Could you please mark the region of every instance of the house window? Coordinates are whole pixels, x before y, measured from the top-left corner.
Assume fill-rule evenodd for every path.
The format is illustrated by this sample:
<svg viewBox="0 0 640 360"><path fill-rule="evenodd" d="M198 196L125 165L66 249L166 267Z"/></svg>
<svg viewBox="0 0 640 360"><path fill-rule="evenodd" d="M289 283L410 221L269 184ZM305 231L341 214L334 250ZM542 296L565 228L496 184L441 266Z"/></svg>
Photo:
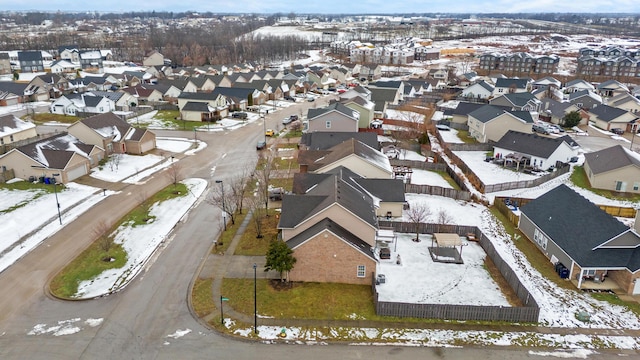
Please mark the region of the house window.
<svg viewBox="0 0 640 360"><path fill-rule="evenodd" d="M331 127L331 121L326 121L326 125L325 125L327 129L330 129Z"/></svg>
<svg viewBox="0 0 640 360"><path fill-rule="evenodd" d="M534 232L534 240L542 249L546 250L548 239L542 232L537 229L535 229Z"/></svg>
<svg viewBox="0 0 640 360"><path fill-rule="evenodd" d="M616 181L616 188L615 186L616 191L623 191L624 186L624 182L618 181Z"/></svg>
<svg viewBox="0 0 640 360"><path fill-rule="evenodd" d="M636 182L634 182L633 189L634 191L638 191L640 188L640 183Z"/></svg>
<svg viewBox="0 0 640 360"><path fill-rule="evenodd" d="M9 137L11 142L15 141L14 140L14 136L13 135L9 135L11 136Z"/></svg>
<svg viewBox="0 0 640 360"><path fill-rule="evenodd" d="M357 277L363 278L364 276L365 278L366 266L364 265L358 265L357 268Z"/></svg>

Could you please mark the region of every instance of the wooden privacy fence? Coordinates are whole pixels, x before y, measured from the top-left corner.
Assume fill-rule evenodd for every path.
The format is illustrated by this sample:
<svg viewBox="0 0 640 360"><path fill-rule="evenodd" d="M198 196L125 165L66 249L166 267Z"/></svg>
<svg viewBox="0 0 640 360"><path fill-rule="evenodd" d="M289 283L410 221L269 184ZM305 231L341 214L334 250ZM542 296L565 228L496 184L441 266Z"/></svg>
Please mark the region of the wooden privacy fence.
<svg viewBox="0 0 640 360"><path fill-rule="evenodd" d="M431 189L421 189L420 186L427 186L425 185L415 185L408 190L405 185L405 192L422 193L450 197L456 199L469 200L473 197L468 191L466 184L453 169L449 168L448 164L441 162L435 163L411 160L402 160L392 159L389 163L393 166L403 166L430 171L446 171L447 173L456 183L462 190L448 189L454 191L442 191L437 189L433 190L435 193L425 192L419 192L422 191L431 191Z"/></svg>
<svg viewBox="0 0 640 360"><path fill-rule="evenodd" d="M377 315L400 317L431 318L466 321L472 320L484 321L528 322L533 323L538 322L540 308L536 301L520 280L508 263L502 259L489 239L476 226L446 225L447 229L441 229L443 225L437 224L380 221L379 226L392 228L397 232L415 233L417 229L420 233L430 233L441 231L456 233L462 236L473 233L488 256L499 270L502 275L524 306L517 307L497 306L460 305L440 304L421 304L379 301L374 280L372 285L374 297L374 303Z"/></svg>
<svg viewBox="0 0 640 360"><path fill-rule="evenodd" d="M445 188L437 186L424 185L410 184L405 184L405 193L427 194L446 197L458 200L470 201L472 197L470 192L464 191L449 188Z"/></svg>
<svg viewBox="0 0 640 360"><path fill-rule="evenodd" d="M515 204L519 208L526 204L534 199L514 197L495 197L494 205L498 211L507 217L512 224L518 225L520 216L513 212L511 207L507 205L507 201L511 204ZM637 210L631 207L622 207L606 205L597 205L600 209L613 216L629 218L635 218Z"/></svg>

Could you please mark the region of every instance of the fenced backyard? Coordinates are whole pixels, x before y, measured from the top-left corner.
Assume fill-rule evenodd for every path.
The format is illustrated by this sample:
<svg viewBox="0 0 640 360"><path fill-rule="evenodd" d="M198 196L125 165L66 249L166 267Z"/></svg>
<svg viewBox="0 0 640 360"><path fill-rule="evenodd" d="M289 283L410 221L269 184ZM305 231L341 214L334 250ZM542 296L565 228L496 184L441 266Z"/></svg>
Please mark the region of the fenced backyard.
<svg viewBox="0 0 640 360"><path fill-rule="evenodd" d="M491 321L524 322L534 323L538 321L540 308L537 303L506 261L502 259L489 239L476 226L447 225L422 223L418 224L403 222L380 221L379 226L392 228L397 232L415 233L417 231L421 233L447 232L456 233L461 236L466 236L473 234L487 255L491 259L502 276L509 285L523 305L514 307L502 306L459 305L447 304L423 304L379 301L375 281L372 284L376 314L384 316L426 318L466 321Z"/></svg>

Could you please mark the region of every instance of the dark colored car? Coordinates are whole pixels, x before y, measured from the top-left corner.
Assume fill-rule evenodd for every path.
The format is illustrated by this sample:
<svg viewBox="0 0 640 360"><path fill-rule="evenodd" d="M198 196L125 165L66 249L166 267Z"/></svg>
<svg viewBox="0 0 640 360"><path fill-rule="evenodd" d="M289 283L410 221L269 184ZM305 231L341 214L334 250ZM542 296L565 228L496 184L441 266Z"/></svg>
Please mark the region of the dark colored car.
<svg viewBox="0 0 640 360"><path fill-rule="evenodd" d="M232 115L233 118L247 119L247 113L243 112L234 112Z"/></svg>
<svg viewBox="0 0 640 360"><path fill-rule="evenodd" d="M391 253L389 248L381 248L380 251L380 259L390 259L391 257Z"/></svg>
<svg viewBox="0 0 640 360"><path fill-rule="evenodd" d="M259 141L258 140L256 147L257 150L261 150L266 148L266 142L263 140Z"/></svg>
<svg viewBox="0 0 640 360"><path fill-rule="evenodd" d="M288 96L284 96L284 99L290 101L294 101L294 102L296 101L295 98L292 97L287 95Z"/></svg>
<svg viewBox="0 0 640 360"><path fill-rule="evenodd" d="M614 128L610 130L611 132L615 134L620 135L624 134L624 130L619 128Z"/></svg>

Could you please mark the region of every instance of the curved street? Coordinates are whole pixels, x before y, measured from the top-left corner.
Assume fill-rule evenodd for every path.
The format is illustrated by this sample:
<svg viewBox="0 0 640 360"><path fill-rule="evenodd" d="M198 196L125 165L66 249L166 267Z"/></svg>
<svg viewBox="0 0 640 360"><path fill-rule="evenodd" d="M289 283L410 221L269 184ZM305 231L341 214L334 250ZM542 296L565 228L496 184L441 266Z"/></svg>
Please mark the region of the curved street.
<svg viewBox="0 0 640 360"><path fill-rule="evenodd" d="M312 345L267 344L226 337L205 327L189 312L187 301L189 285L212 244L219 234L221 215L220 210L204 201L199 201L185 219L178 224L163 246L136 279L121 292L99 299L84 301L60 301L49 296L46 288L48 280L92 242L91 233L97 219L116 221L137 205L136 192L154 193L170 183L170 179L160 171L142 185L124 185L120 192L101 202L0 274L0 353L1 359L255 359L286 359L304 357L308 359L411 359L522 359L538 357L521 348L432 348L392 346L350 346L346 344ZM256 160L255 142L263 136L263 124L258 121L233 131L198 133L198 140L206 141L209 146L192 156L185 156L179 161L184 177L200 177L208 180L210 185L217 179L228 179L240 173L243 164L253 164ZM267 127L276 128L282 117L313 105L305 102L268 115ZM54 331L39 333L34 329L62 329L69 324L78 327L79 331L69 334ZM193 133L156 131L159 136L193 137ZM604 353L589 356L594 359L607 359L611 354ZM327 102L326 97L315 102Z"/></svg>

